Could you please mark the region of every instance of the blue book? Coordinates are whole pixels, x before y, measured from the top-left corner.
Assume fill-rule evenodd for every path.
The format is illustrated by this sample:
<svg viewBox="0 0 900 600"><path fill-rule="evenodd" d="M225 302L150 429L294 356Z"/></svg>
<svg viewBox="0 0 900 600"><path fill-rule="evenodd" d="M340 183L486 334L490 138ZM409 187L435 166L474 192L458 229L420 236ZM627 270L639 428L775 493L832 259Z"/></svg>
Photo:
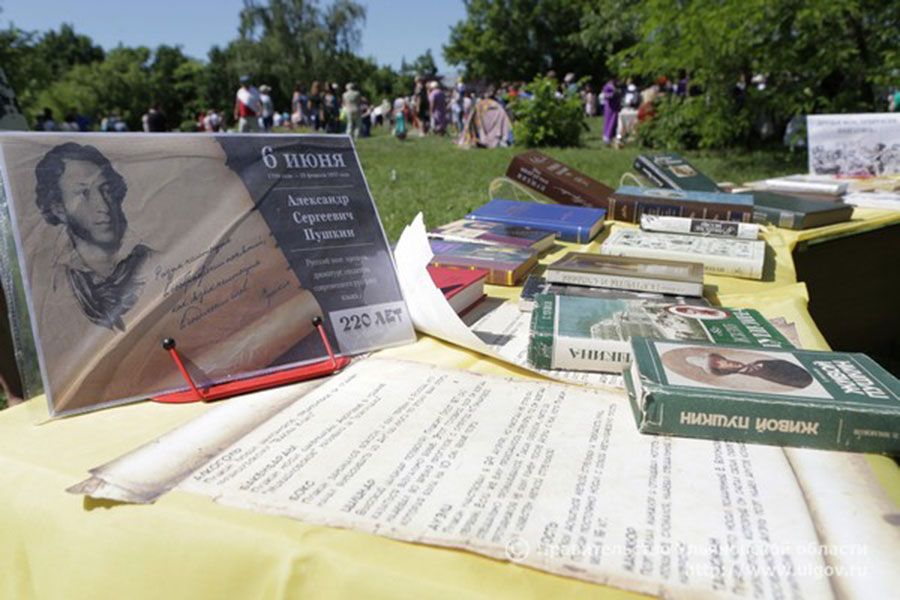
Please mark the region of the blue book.
<svg viewBox="0 0 900 600"><path fill-rule="evenodd" d="M605 209L518 201L495 199L465 216L469 219L501 223L555 232L560 240L582 244L589 243L602 229L606 213Z"/></svg>

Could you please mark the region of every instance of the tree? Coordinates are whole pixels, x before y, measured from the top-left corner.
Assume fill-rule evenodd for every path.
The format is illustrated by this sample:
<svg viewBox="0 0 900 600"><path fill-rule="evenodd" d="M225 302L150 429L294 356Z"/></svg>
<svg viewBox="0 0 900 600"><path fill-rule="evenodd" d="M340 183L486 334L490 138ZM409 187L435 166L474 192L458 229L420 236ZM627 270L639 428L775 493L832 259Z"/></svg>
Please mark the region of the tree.
<svg viewBox="0 0 900 600"><path fill-rule="evenodd" d="M41 35L35 32L28 32L12 26L0 32L0 62L3 66L12 87L16 92L18 101L23 113L28 117L33 118L42 111L43 107L37 100L40 93L63 77L66 72L78 65L85 65L102 61L105 57L102 48L93 44L89 37L76 33L71 25L63 24L58 31L49 31Z"/></svg>
<svg viewBox="0 0 900 600"><path fill-rule="evenodd" d="M876 109L877 85L886 83L892 71L898 73L897 32L900 28L900 5L895 2L868 0L803 1L799 0L685 0L675 3L664 0L646 0L639 7L641 37L635 45L618 53L614 59L628 72L653 77L686 68L694 84L703 91L702 99L684 103L699 133L699 145L718 146L750 141L753 124L764 121L782 125L795 115L822 112L846 112ZM754 77L765 79L765 87L748 85ZM747 92L735 93L739 81ZM677 104L668 108L677 112Z"/></svg>
<svg viewBox="0 0 900 600"><path fill-rule="evenodd" d="M444 55L449 63L463 66L467 78L486 79L491 81L530 80L536 75L553 69L560 73L571 71L579 75L605 75L604 55L597 52L598 48L586 45L580 36L583 18L593 10L601 10L604 4L585 0L465 0L467 18L452 27L449 42L444 47Z"/></svg>
<svg viewBox="0 0 900 600"><path fill-rule="evenodd" d="M352 53L361 39L361 27L365 19L365 7L350 0L337 0L323 11L315 0L270 0L265 4L252 0L247 0L240 14L239 38L230 44L226 51L235 63L247 73L252 73L258 83L267 82L272 86L276 103L285 102L290 98L294 82L299 79L314 80L345 81L361 73L359 58Z"/></svg>

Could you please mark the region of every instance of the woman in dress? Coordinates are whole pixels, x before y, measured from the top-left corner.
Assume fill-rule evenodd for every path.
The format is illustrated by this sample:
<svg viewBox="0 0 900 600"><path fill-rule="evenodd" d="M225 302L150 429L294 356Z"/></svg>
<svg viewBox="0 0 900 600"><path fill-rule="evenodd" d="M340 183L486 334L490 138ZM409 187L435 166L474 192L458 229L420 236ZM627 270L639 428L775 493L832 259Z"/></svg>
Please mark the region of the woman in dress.
<svg viewBox="0 0 900 600"><path fill-rule="evenodd" d="M615 139L618 117L621 104L620 94L619 94L617 77L614 75L604 86L602 90L602 99L604 107L604 124L603 139L604 143L608 145Z"/></svg>

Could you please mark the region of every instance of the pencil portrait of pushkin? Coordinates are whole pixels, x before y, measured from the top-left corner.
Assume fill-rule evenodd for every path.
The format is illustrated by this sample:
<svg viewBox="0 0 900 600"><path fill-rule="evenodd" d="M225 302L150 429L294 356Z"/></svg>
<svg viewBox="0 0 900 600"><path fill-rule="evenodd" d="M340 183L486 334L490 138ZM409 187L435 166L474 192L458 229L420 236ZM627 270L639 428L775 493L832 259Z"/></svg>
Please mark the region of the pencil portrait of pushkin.
<svg viewBox="0 0 900 600"><path fill-rule="evenodd" d="M132 242L123 206L128 196L128 188L125 180L103 153L93 146L68 142L51 148L38 163L35 169L37 206L45 222L59 233L48 237L55 241L50 277L52 294L69 294L76 302L82 314L93 324L112 330L125 331L124 317L138 302L145 284L147 261L154 252L147 244Z"/></svg>

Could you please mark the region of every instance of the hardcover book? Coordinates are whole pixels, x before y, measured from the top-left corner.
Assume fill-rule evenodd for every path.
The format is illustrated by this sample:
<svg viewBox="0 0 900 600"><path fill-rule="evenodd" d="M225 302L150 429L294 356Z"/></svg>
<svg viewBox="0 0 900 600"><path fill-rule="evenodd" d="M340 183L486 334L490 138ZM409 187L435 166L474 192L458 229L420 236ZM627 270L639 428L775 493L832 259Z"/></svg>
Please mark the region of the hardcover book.
<svg viewBox="0 0 900 600"><path fill-rule="evenodd" d="M703 296L703 264L649 259L641 259L576 252L570 252L546 268L545 277L548 282L676 295Z"/></svg>
<svg viewBox="0 0 900 600"><path fill-rule="evenodd" d="M848 191L849 182L845 180L840 180L832 176L822 175L797 174L788 176L767 179L754 183L759 184L761 188L777 192L782 192L828 196L835 198L840 197Z"/></svg>
<svg viewBox="0 0 900 600"><path fill-rule="evenodd" d="M761 240L727 239L712 237L672 234L649 232L636 229L617 229L601 244L600 253L608 255L641 258L653 258L702 263L706 273L725 275L754 279L762 279L765 256L765 242Z"/></svg>
<svg viewBox="0 0 900 600"><path fill-rule="evenodd" d="M428 232L429 237L439 239L496 245L504 245L528 249L541 252L553 246L556 236L554 232L507 224L461 219L436 228Z"/></svg>
<svg viewBox="0 0 900 600"><path fill-rule="evenodd" d="M640 220L641 229L648 231L682 234L736 238L754 240L758 238L760 228L758 224L729 221L702 219L672 216L654 215L643 213Z"/></svg>
<svg viewBox="0 0 900 600"><path fill-rule="evenodd" d="M634 335L677 340L697 340L766 348L792 348L792 344L757 312L752 310L678 304L640 299L606 299L545 295L538 295L532 316L528 361L537 368L609 372L620 372L633 360L629 341Z"/></svg>
<svg viewBox="0 0 900 600"><path fill-rule="evenodd" d="M616 299L638 299L653 300L661 303L676 304L688 304L700 306L709 306L708 302L703 297L681 296L647 292L641 292L617 289L555 283L550 282L540 275L530 274L523 285L518 304L519 309L524 312L529 312L533 310L536 297L540 294L549 294L593 298Z"/></svg>
<svg viewBox="0 0 900 600"><path fill-rule="evenodd" d="M636 336L632 341L633 363L626 375L626 384L638 426L641 432L742 442L900 455L900 381L863 354L811 351L795 349L777 350L646 339Z"/></svg>
<svg viewBox="0 0 900 600"><path fill-rule="evenodd" d="M379 217L351 142L338 136L153 134L4 134L0 135L4 191L9 202L16 247L44 387L52 415L68 415L187 389L169 354L160 347L161 339L174 338L193 378L204 385L237 380L322 360L327 354L311 320L320 316L337 353L347 355L414 341L415 336Z"/></svg>
<svg viewBox="0 0 900 600"><path fill-rule="evenodd" d="M657 188L630 186L621 186L609 198L609 218L630 223L638 223L643 214L749 222L753 214L754 197L748 194L731 194L718 191L714 192L697 191L665 188Z"/></svg>
<svg viewBox="0 0 900 600"><path fill-rule="evenodd" d="M839 202L825 202L762 191L757 191L753 193L755 201L754 221L773 225L778 227L798 230L821 226L848 221L852 216L854 206Z"/></svg>
<svg viewBox="0 0 900 600"><path fill-rule="evenodd" d="M588 243L602 230L606 213L605 209L574 206L566 206L500 199L494 199L467 215L466 219L494 222L527 227L555 232L560 240L582 244Z"/></svg>
<svg viewBox="0 0 900 600"><path fill-rule="evenodd" d="M495 246L465 242L431 239L429 242L434 255L429 263L434 266L473 269L483 269L488 271L486 283L510 286L518 284L538 261L537 253L531 250L515 248L508 246Z"/></svg>
<svg viewBox="0 0 900 600"><path fill-rule="evenodd" d="M674 152L656 155L640 155L636 158L633 167L640 173L649 179L659 187L680 190L689 190L709 192L722 192L714 181L698 170L682 157Z"/></svg>
<svg viewBox="0 0 900 600"><path fill-rule="evenodd" d="M536 150L531 150L513 157L507 170L507 177L532 189L552 200L562 204L602 208L607 209L607 199L613 190L604 184Z"/></svg>
<svg viewBox="0 0 900 600"><path fill-rule="evenodd" d="M436 286L441 290L450 305L457 314L461 314L485 297L484 286L489 271L481 269L465 269L445 267L439 267L428 265L427 270Z"/></svg>

